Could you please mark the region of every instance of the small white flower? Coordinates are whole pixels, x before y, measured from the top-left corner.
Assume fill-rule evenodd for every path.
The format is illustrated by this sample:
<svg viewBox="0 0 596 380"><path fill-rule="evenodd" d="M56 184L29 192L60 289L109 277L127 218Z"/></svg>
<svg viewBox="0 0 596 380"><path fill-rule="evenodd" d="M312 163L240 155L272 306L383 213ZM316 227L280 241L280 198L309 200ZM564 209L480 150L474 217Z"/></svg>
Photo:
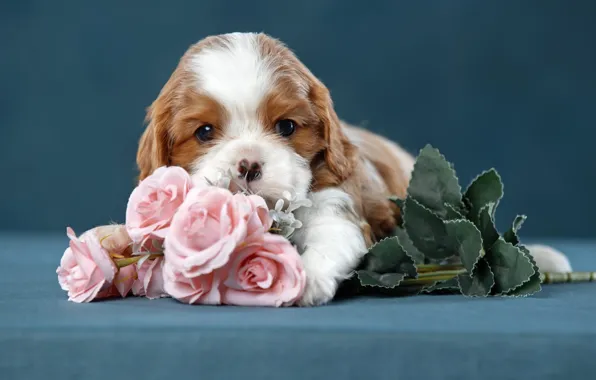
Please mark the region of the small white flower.
<svg viewBox="0 0 596 380"><path fill-rule="evenodd" d="M291 212L292 212L301 207L311 207L312 205L312 201L308 199L304 199L302 200L296 201L290 204L289 208L288 206L288 211Z"/></svg>
<svg viewBox="0 0 596 380"><path fill-rule="evenodd" d="M312 206L312 202L307 199L298 200L296 195L288 191L284 191L282 195L284 199L280 199L276 202L273 210L270 210L270 214L275 223L274 228L277 228L279 234L287 238L291 236L295 230L302 227L303 225L301 221L296 219L293 213L296 210L301 207L308 207ZM284 206L287 202L287 206L284 211Z"/></svg>
<svg viewBox="0 0 596 380"><path fill-rule="evenodd" d="M274 209L274 210L278 212L282 211L284 204L285 203L283 199L279 199L276 203Z"/></svg>

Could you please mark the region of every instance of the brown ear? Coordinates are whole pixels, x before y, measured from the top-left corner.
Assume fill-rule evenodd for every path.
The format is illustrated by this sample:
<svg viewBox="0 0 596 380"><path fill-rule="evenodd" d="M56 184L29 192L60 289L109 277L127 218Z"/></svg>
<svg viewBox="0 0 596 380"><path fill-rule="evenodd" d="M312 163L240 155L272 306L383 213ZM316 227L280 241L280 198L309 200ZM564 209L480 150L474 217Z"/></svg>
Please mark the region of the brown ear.
<svg viewBox="0 0 596 380"><path fill-rule="evenodd" d="M169 131L171 127L172 113L172 79L164 87L159 96L147 110L146 120L148 125L140 139L137 155L137 165L140 172L138 181L142 180L151 174L159 167L169 165L170 161L171 140Z"/></svg>
<svg viewBox="0 0 596 380"><path fill-rule="evenodd" d="M148 121L148 126L140 138L137 156L137 165L140 171L139 178L139 182L151 174L158 168L169 164L169 159L168 116L159 111L160 106L159 99L148 109L147 117Z"/></svg>
<svg viewBox="0 0 596 380"><path fill-rule="evenodd" d="M338 117L334 109L332 100L328 89L323 85L319 83L314 85L311 91L312 101L316 108L316 112L323 127L324 140L326 144L325 156L325 161L330 171L342 181L349 177L354 169L356 156L355 148L348 139L343 131Z"/></svg>

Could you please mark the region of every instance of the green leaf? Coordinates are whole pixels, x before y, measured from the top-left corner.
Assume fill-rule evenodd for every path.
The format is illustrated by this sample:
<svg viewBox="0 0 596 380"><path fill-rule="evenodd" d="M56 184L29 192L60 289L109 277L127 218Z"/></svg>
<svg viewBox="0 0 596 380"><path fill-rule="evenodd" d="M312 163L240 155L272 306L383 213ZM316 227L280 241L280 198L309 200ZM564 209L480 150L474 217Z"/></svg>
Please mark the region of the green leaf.
<svg viewBox="0 0 596 380"><path fill-rule="evenodd" d="M480 232L482 237L483 247L485 251L489 251L494 243L499 239L500 235L497 230L492 216L495 205L494 203L489 203L482 208L479 212L475 218L469 218L473 222Z"/></svg>
<svg viewBox="0 0 596 380"><path fill-rule="evenodd" d="M459 257L465 269L470 273L472 272L478 260L483 253L482 239L481 234L477 227L471 222L467 220L456 220L452 221L447 221L445 224L447 233L452 249Z"/></svg>
<svg viewBox="0 0 596 380"><path fill-rule="evenodd" d="M395 236L380 241L372 246L370 248L366 255L366 264L364 269L370 271L380 273L385 273L396 272L400 261L400 257L405 255Z"/></svg>
<svg viewBox="0 0 596 380"><path fill-rule="evenodd" d="M462 198L461 189L455 172L452 166L438 150L427 144L420 152L416 160L408 189L408 195L424 206L443 218L447 215L448 211L444 204L448 204L456 208L460 207L462 203Z"/></svg>
<svg viewBox="0 0 596 380"><path fill-rule="evenodd" d="M486 259L482 257L477 262L472 272L472 275L464 274L458 276L457 278L462 294L472 297L485 297L489 295L495 283L495 278Z"/></svg>
<svg viewBox="0 0 596 380"><path fill-rule="evenodd" d="M408 256L412 258L415 264L420 264L424 263L424 254L419 251L415 246L407 234L406 230L403 228L397 228L394 232L397 238L400 245L404 249Z"/></svg>
<svg viewBox="0 0 596 380"><path fill-rule="evenodd" d="M460 287L458 283L457 277L448 280L435 282L431 285L425 286L422 290L422 292L427 293L431 293L441 291L447 291L452 292L459 291Z"/></svg>
<svg viewBox="0 0 596 380"><path fill-rule="evenodd" d="M414 246L428 258L440 260L440 259L446 259L454 254L447 243L447 233L445 225L441 219L430 210L426 208L409 196L405 200L404 219L404 227Z"/></svg>
<svg viewBox="0 0 596 380"><path fill-rule="evenodd" d="M369 272L375 272L379 274L392 273L398 273L407 275L415 278L417 274L414 261L401 246L397 237L391 237L380 241L372 246L369 250L366 256L367 262L364 269Z"/></svg>
<svg viewBox="0 0 596 380"><path fill-rule="evenodd" d="M510 243L514 245L518 245L519 243L519 238L517 234L517 233L527 218L525 215L518 215L514 220L510 229L505 232L503 236L505 241Z"/></svg>
<svg viewBox="0 0 596 380"><path fill-rule="evenodd" d="M494 212L500 200L503 196L503 184L499 175L495 169L491 169L482 173L474 179L467 189L464 196L467 200L470 207L469 215L471 219L475 218L482 208L486 207L490 203L496 204L491 215L494 218Z"/></svg>
<svg viewBox="0 0 596 380"><path fill-rule="evenodd" d="M519 245L518 248L522 251L525 256L532 264L535 273L531 276L529 280L520 286L508 292L506 296L521 297L526 297L532 295L541 291L541 282L539 269L528 249L524 246Z"/></svg>
<svg viewBox="0 0 596 380"><path fill-rule="evenodd" d="M375 272L364 270L360 270L355 272L356 273L362 286L369 287L396 288L395 287L399 286L400 282L404 279L406 275L401 273L390 273L380 274Z"/></svg>
<svg viewBox="0 0 596 380"><path fill-rule="evenodd" d="M447 220L452 220L465 219L465 218L464 214L454 207L449 204L444 204L446 211L445 217L442 219Z"/></svg>
<svg viewBox="0 0 596 380"><path fill-rule="evenodd" d="M529 281L536 271L533 264L520 248L513 245L500 238L493 244L491 249L486 253L485 257L495 277L495 285L492 292L497 295L503 295Z"/></svg>

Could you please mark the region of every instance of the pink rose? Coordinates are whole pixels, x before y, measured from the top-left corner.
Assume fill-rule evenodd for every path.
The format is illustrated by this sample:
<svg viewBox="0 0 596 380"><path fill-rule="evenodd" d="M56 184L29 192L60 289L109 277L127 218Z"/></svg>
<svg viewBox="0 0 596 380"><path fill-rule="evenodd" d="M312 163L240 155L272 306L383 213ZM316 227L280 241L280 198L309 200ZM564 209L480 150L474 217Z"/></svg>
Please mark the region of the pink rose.
<svg viewBox="0 0 596 380"><path fill-rule="evenodd" d="M127 232L125 225L106 225L104 226L99 226L93 229L96 235L99 239L101 245L113 259L130 257L132 252L131 248L132 242ZM112 288L110 295L126 297L132 289L132 286L137 277L137 272L134 265L129 265L119 269L114 279Z"/></svg>
<svg viewBox="0 0 596 380"><path fill-rule="evenodd" d="M89 230L78 239L73 231L69 226L67 229L67 235L70 239L69 246L65 251L57 271L59 283L62 289L68 292L69 301L78 302L89 302L97 298L105 298L111 294L111 287L118 271L118 269L111 258L109 253L102 247L95 230Z"/></svg>
<svg viewBox="0 0 596 380"><path fill-rule="evenodd" d="M247 224L247 236L244 241L244 244L249 244L254 241L262 241L264 234L267 233L272 226L273 220L269 213L269 209L265 201L262 197L255 195L235 194L234 197L240 209L244 212L242 217L243 217Z"/></svg>
<svg viewBox="0 0 596 380"><path fill-rule="evenodd" d="M109 252L115 254L127 256L130 255L132 241L127 232L125 225L111 224L113 225L107 225L95 227L93 230L100 240L101 246Z"/></svg>
<svg viewBox="0 0 596 380"><path fill-rule="evenodd" d="M223 267L229 260L230 256L237 246L261 240L272 224L265 201L261 197L239 194L233 195L229 190L217 187L193 188L174 217L168 234L165 240L165 254L167 262L185 277L191 278L210 273L214 270Z"/></svg>
<svg viewBox="0 0 596 380"><path fill-rule="evenodd" d="M220 284L220 277L213 273L206 274L192 278L188 278L178 271L166 260L163 267L164 290L171 296L181 302L189 304L200 304L217 305L221 303L221 297L219 288Z"/></svg>
<svg viewBox="0 0 596 380"><path fill-rule="evenodd" d="M123 257L129 253L128 247L130 242L126 235L124 226L111 225L97 227L86 232L77 238L71 227L67 228L67 235L70 239L69 246L65 251L57 271L59 283L63 290L68 292L69 300L75 302L89 302L95 299L107 298L115 296L127 297L137 276L136 270L134 265L129 266L118 269L112 257Z"/></svg>
<svg viewBox="0 0 596 380"><path fill-rule="evenodd" d="M296 302L301 296L305 287L306 278L300 255L288 240L281 236L267 233L262 244L252 244L245 247L236 252L227 270L228 275L224 282L224 287L222 293L222 302L226 304L248 306L289 306Z"/></svg>
<svg viewBox="0 0 596 380"><path fill-rule="evenodd" d="M157 258L145 260L137 269L138 278L134 283L132 287L133 294L137 296L145 296L150 299L154 299L168 296L164 289L163 269L164 263L164 257L157 257Z"/></svg>
<svg viewBox="0 0 596 380"><path fill-rule="evenodd" d="M133 190L129 198L126 213L126 225L128 233L133 242L138 244L151 237L163 240L166 235L172 219L178 208L183 202L192 184L190 176L182 167L164 167L159 168L146 178Z"/></svg>

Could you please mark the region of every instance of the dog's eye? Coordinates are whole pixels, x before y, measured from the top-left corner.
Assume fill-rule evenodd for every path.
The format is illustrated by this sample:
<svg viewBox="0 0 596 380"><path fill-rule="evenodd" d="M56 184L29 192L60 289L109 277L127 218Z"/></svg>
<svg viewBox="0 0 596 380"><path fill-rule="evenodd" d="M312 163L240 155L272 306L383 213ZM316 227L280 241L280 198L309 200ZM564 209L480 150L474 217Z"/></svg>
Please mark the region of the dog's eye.
<svg viewBox="0 0 596 380"><path fill-rule="evenodd" d="M295 124L292 120L286 119L277 122L275 126L276 130L277 133L284 137L287 137L293 134L296 128Z"/></svg>
<svg viewBox="0 0 596 380"><path fill-rule="evenodd" d="M195 135L198 140L202 142L206 142L212 139L213 137L214 128L211 124L207 124L200 127L195 131Z"/></svg>

